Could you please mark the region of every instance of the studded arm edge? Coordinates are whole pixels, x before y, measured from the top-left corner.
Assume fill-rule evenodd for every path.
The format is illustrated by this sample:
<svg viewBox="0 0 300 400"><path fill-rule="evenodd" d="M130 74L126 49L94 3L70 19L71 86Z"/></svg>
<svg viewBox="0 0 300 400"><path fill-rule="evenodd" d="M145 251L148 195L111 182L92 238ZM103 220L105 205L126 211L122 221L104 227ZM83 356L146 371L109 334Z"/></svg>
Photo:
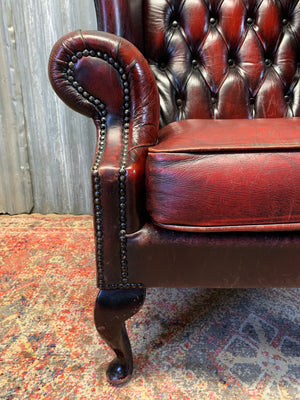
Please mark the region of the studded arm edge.
<svg viewBox="0 0 300 400"><path fill-rule="evenodd" d="M127 266L126 245L127 240L126 235L139 229L143 226L146 216L144 201L144 170L148 146L156 144L159 121L159 98L155 80L147 61L135 46L123 38L107 33L96 31L84 31L78 30L63 36L53 47L49 61L49 77L54 90L63 101L73 109L93 119L97 130L97 146L92 169L92 180L98 285L102 288L126 287L136 284L129 283L129 274Z"/></svg>

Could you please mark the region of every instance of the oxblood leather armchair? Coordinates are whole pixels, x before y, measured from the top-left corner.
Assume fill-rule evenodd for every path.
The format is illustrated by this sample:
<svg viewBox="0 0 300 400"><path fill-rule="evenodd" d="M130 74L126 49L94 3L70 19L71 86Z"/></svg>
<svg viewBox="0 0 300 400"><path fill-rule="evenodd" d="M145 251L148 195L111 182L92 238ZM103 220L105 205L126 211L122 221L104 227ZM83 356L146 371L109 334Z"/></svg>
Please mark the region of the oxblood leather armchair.
<svg viewBox="0 0 300 400"><path fill-rule="evenodd" d="M116 385L126 382L132 374L132 356L124 322L138 310L143 303L146 287L210 287L234 288L300 286L300 117L299 49L300 29L300 2L292 0L211 0L95 0L99 32L76 31L65 36L56 43L51 54L49 66L50 79L57 94L73 109L93 119L97 129L98 143L92 169L96 254L99 292L95 308L95 321L98 332L117 355L107 369L108 380Z"/></svg>

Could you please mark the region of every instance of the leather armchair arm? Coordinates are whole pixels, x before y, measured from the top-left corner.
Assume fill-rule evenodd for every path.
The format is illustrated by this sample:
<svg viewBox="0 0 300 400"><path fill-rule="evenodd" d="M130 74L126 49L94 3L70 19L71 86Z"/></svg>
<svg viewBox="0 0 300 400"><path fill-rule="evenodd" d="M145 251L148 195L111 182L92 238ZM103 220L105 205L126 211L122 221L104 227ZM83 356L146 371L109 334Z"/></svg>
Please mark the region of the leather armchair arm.
<svg viewBox="0 0 300 400"><path fill-rule="evenodd" d="M156 144L159 121L159 101L156 83L148 63L136 47L124 39L108 33L93 31L76 31L62 37L54 46L49 59L49 75L52 86L60 98L73 109L93 119L97 129L97 147L92 168L92 180L94 200L94 210L97 257L100 273L99 284L103 286L104 282L119 282L119 274L116 268L104 268L106 261L115 265L125 264L126 252L126 234L138 230L144 223L145 208L143 201L145 160L148 146ZM120 248L117 252L118 242Z"/></svg>

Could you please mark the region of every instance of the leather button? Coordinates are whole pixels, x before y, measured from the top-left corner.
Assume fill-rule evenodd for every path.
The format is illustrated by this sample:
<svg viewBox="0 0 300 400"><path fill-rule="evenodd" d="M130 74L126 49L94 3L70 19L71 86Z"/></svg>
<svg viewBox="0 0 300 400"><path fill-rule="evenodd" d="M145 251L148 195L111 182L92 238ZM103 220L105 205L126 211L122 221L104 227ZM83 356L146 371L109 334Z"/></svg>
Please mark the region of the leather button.
<svg viewBox="0 0 300 400"><path fill-rule="evenodd" d="M176 101L176 105L179 107L183 106L182 105L182 100L181 99L177 99Z"/></svg>
<svg viewBox="0 0 300 400"><path fill-rule="evenodd" d="M255 103L255 98L254 97L250 97L249 99L249 103L250 105L254 105Z"/></svg>
<svg viewBox="0 0 300 400"><path fill-rule="evenodd" d="M287 25L288 21L287 19L283 19L282 22L283 25Z"/></svg>
<svg viewBox="0 0 300 400"><path fill-rule="evenodd" d="M253 23L253 19L250 17L248 18L247 19L247 24L250 25Z"/></svg>
<svg viewBox="0 0 300 400"><path fill-rule="evenodd" d="M172 27L177 28L178 26L178 21L174 20L172 23Z"/></svg>
<svg viewBox="0 0 300 400"><path fill-rule="evenodd" d="M269 67L272 65L272 61L269 59L265 59L265 64L268 68Z"/></svg>
<svg viewBox="0 0 300 400"><path fill-rule="evenodd" d="M209 22L211 25L215 25L216 23L216 19L213 17L211 17L209 21Z"/></svg>
<svg viewBox="0 0 300 400"><path fill-rule="evenodd" d="M162 70L164 70L166 68L166 64L162 62L162 63L159 64L159 68Z"/></svg>
<svg viewBox="0 0 300 400"><path fill-rule="evenodd" d="M284 99L286 102L287 103L291 102L290 101L290 96L288 95L286 95L285 94Z"/></svg>
<svg viewBox="0 0 300 400"><path fill-rule="evenodd" d="M234 60L232 59L228 59L228 65L231 67L233 67L235 64Z"/></svg>
<svg viewBox="0 0 300 400"><path fill-rule="evenodd" d="M196 59L193 59L192 62L192 64L194 68L197 67L198 63Z"/></svg>

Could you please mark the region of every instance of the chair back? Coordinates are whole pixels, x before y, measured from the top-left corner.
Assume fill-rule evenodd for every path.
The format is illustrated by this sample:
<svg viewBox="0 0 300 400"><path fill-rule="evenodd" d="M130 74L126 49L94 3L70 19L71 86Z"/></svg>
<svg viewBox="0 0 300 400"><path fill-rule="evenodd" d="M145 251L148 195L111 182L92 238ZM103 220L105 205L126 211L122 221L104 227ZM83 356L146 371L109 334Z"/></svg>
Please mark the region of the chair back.
<svg viewBox="0 0 300 400"><path fill-rule="evenodd" d="M115 0L95 0L99 29L120 35L137 45L148 61L156 79L159 91L161 112L160 121L161 127L171 122L184 119L212 118L217 119L240 118L274 118L300 116L300 85L299 81L300 65L300 1L291 0Z"/></svg>

